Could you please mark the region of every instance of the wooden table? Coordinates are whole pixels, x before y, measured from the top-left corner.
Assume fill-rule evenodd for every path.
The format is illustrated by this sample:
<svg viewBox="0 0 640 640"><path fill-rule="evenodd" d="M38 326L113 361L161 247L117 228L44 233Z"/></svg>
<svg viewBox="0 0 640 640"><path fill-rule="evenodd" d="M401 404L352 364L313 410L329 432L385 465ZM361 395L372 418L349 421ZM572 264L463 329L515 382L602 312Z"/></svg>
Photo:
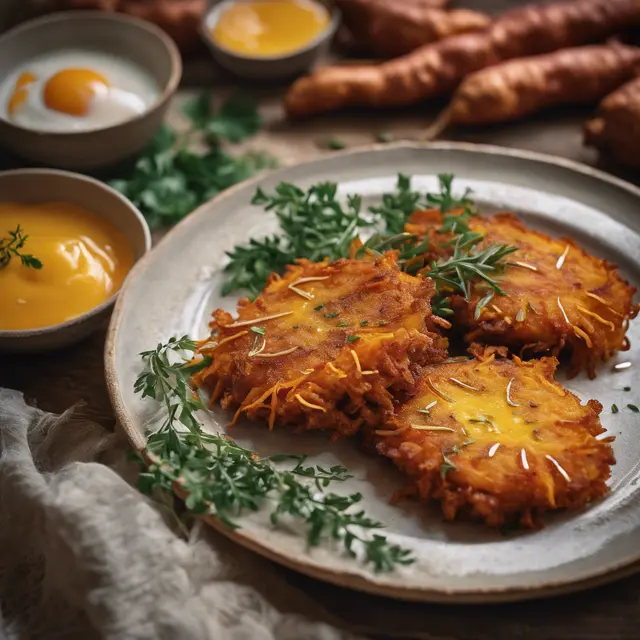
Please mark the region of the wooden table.
<svg viewBox="0 0 640 640"><path fill-rule="evenodd" d="M380 630L381 637L393 636L437 639L520 640L632 639L640 637L640 575L583 593L544 601L490 606L411 605L344 591L287 571L291 581L314 597L330 611L356 627L365 621L368 627ZM82 411L108 428L113 428L114 418L104 381L103 352L105 333L103 329L76 346L53 353L23 356L0 355L0 385L21 390L43 409L59 412L78 402L86 403ZM363 113L324 117L305 123L289 124L284 121L277 89L261 91L262 110L268 124L267 128L245 146L268 151L284 162L298 162L321 154L317 144L335 135L351 146L373 143L376 132L391 132L398 138L415 139L435 113L423 109L380 114ZM453 139L515 147L553 154L594 165L597 156L581 146L581 125L589 111L564 111L513 125L470 131L454 132ZM217 75L208 59L189 63L185 76L185 85L209 86ZM521 4L522 0L471 0L460 4L490 12ZM620 176L640 183L640 177L605 166ZM0 154L0 168L13 166L14 160Z"/></svg>

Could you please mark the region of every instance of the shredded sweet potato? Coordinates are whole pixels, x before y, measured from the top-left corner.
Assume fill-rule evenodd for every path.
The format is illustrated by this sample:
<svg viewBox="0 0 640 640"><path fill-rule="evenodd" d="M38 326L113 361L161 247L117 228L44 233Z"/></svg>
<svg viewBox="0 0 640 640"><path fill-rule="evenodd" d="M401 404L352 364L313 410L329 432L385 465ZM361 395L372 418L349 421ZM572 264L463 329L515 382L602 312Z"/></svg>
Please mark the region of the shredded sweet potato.
<svg viewBox="0 0 640 640"><path fill-rule="evenodd" d="M344 22L361 47L383 57L393 57L403 55L425 44L439 40L451 35L484 29L489 23L489 18L483 14L465 9L446 11L434 6L433 0L398 0L391 2L384 0L337 0L337 4L342 12Z"/></svg>
<svg viewBox="0 0 640 640"><path fill-rule="evenodd" d="M594 118L588 121L584 130L584 141L586 145L595 147L603 153L611 156L619 162L634 167L640 167L640 78L635 78L604 99L601 103Z"/></svg>
<svg viewBox="0 0 640 640"><path fill-rule="evenodd" d="M601 440L594 437L604 432L598 417L603 406L593 399L583 406L579 399L554 380L557 359L549 358L528 362L496 358L495 351L480 352L480 359L426 367L414 398L400 408L396 417L385 427L374 432L375 445L378 452L392 460L408 477L411 485L404 493L414 494L424 500L440 500L446 520L467 516L483 520L492 528L514 523L526 527L537 527L544 512L561 508L578 508L606 494L611 465L615 462L609 439Z"/></svg>
<svg viewBox="0 0 640 640"><path fill-rule="evenodd" d="M354 106L387 107L411 104L453 91L463 78L471 73L509 59L546 53L567 47L578 46L600 41L621 30L640 23L640 3L636 0L567 0L551 4L526 6L507 13L493 21L486 30L453 36L421 47L406 55L377 65L326 67L297 81L290 87L285 100L287 112L292 117L303 117L318 113Z"/></svg>
<svg viewBox="0 0 640 640"><path fill-rule="evenodd" d="M640 65L640 49L618 44L605 46L589 46L564 49L549 54L511 60L474 73L465 78L455 93L440 122L441 126L453 124L478 125L511 121L543 109L569 104L593 104L634 76Z"/></svg>
<svg viewBox="0 0 640 640"><path fill-rule="evenodd" d="M212 403L218 401L225 408L238 408L236 415L267 421L272 429L275 422L300 428L332 430L334 436L355 434L362 424L377 425L392 414L394 400L411 391L422 367L428 363L446 360L446 341L434 332L429 301L435 291L430 280L406 275L399 270L392 252L374 261L355 260L315 263L303 260L291 266L283 277L273 276L264 291L255 301L239 301L237 319L220 309L213 313L212 338L199 346L199 353L213 358L212 364L194 376L194 383L210 391Z"/></svg>
<svg viewBox="0 0 640 640"><path fill-rule="evenodd" d="M465 333L465 341L506 346L524 356L567 353L571 356L569 376L584 370L595 378L597 364L608 359L617 351L629 349L626 333L629 319L638 314L638 306L633 303L634 289L620 275L615 265L589 254L573 240L565 238L553 238L543 233L529 229L510 212L487 217L475 216L469 222L470 230L485 235L480 247L495 244L518 246L518 251L509 256L509 265L503 274L497 277L500 287L507 295L494 295L492 299L485 300L491 289L482 280L473 283L469 301L458 295L451 296L451 305L454 311L453 326ZM417 212L408 228L420 235L431 234L441 224L437 221L439 212ZM439 237L427 259L436 259L451 248L440 247L447 239Z"/></svg>

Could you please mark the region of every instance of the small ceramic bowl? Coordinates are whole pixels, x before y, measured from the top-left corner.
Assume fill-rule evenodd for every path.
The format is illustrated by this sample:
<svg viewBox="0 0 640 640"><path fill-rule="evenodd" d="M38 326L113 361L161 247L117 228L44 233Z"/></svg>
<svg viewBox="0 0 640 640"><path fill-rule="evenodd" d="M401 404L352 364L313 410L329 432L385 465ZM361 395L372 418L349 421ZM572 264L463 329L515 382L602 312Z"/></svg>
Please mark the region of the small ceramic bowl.
<svg viewBox="0 0 640 640"><path fill-rule="evenodd" d="M246 54L241 54L228 49L216 42L212 32L223 13L236 3L244 0L225 0L214 5L204 18L201 25L201 34L205 42L210 49L215 60L223 67L237 76L248 79L271 80L291 78L307 70L328 51L333 37L340 23L340 12L336 9L325 8L330 11L331 19L323 31L315 38L302 48L290 53L274 56L253 56Z"/></svg>
<svg viewBox="0 0 640 640"><path fill-rule="evenodd" d="M132 248L135 262L151 248L151 240L148 225L136 207L118 192L98 180L70 172L47 169L20 169L0 172L0 201L32 204L44 202L69 202L80 206L111 223L121 231L128 240ZM29 330L0 330L0 351L35 352L63 347L80 340L104 324L110 314L116 294L110 299L79 316L60 324Z"/></svg>
<svg viewBox="0 0 640 640"><path fill-rule="evenodd" d="M37 163L60 168L88 170L113 164L138 152L148 143L162 124L169 104L178 86L182 72L181 58L175 44L162 30L147 22L122 15L87 11L72 11L53 14L30 21L15 28L0 38L0 78L4 78L36 56L45 55L57 50L82 49L101 52L133 62L148 73L156 82L160 90L159 98L143 113L117 124L87 131L53 132L24 127L13 123L4 117L5 105L0 105L0 143L19 156Z"/></svg>

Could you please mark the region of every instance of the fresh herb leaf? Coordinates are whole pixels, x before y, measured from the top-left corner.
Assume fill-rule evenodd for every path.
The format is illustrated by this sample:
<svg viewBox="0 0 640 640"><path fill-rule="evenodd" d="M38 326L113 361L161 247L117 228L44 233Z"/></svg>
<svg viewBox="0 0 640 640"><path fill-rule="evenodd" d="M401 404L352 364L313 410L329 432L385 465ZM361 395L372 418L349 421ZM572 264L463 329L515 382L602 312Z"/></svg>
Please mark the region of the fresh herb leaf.
<svg viewBox="0 0 640 640"><path fill-rule="evenodd" d="M333 482L342 482L350 477L344 467L305 466L306 456L281 455L262 458L223 435L204 432L196 414L204 407L190 385L191 374L212 361L193 362L186 354L195 352L195 343L186 336L169 341L141 354L147 366L134 385L135 392L164 404L167 416L161 426L147 439L147 454L151 461L146 471L140 474L140 489L147 493L160 492L171 494L178 483L187 495L185 505L193 514L208 514L218 517L227 527L238 528L236 518L245 511L257 511L272 503L271 522L276 526L282 516L294 517L306 524L308 545L315 546L329 538L341 542L348 555L358 556L354 545L358 545L363 562L372 565L376 571L390 571L400 565L410 564L415 561L409 551L391 543L383 536L372 532L384 526L365 514L363 510L352 510L363 498L357 493L345 496L324 491ZM290 461L297 463L292 469L283 470L276 465ZM314 484L303 483L299 478L313 480Z"/></svg>
<svg viewBox="0 0 640 640"><path fill-rule="evenodd" d="M340 150L345 149L347 145L338 137L331 137L326 140L319 145L322 147L331 150Z"/></svg>
<svg viewBox="0 0 640 640"><path fill-rule="evenodd" d="M640 411L640 410L636 405L632 404L627 404L627 408L631 410L631 411L635 413L639 413Z"/></svg>
<svg viewBox="0 0 640 640"><path fill-rule="evenodd" d="M42 268L43 264L40 260L31 254L26 254L21 251L24 247L28 239L29 235L24 235L21 226L18 224L15 230L8 230L8 238L4 238L0 237L0 269L6 267L13 257L19 258L23 267L32 268L38 270Z"/></svg>
<svg viewBox="0 0 640 640"><path fill-rule="evenodd" d="M393 235L404 233L404 226L411 214L420 208L419 204L422 197L420 193L411 189L411 177L404 174L398 174L395 192L383 195L381 205L369 207L369 211L384 223L386 233Z"/></svg>
<svg viewBox="0 0 640 640"><path fill-rule="evenodd" d="M365 327L363 326L367 326L369 323L369 321L367 320L363 320L361 321L360 322L360 326Z"/></svg>
<svg viewBox="0 0 640 640"><path fill-rule="evenodd" d="M495 291L490 291L487 295L477 302L474 314L474 318L477 322L482 312L482 311L489 303L493 298L495 294Z"/></svg>
<svg viewBox="0 0 640 640"><path fill-rule="evenodd" d="M348 325L348 323L346 322L340 322L335 326L340 327L347 327Z"/></svg>
<svg viewBox="0 0 640 640"><path fill-rule="evenodd" d="M315 311L319 311L323 309L324 308L324 304L320 304L315 307L314 308Z"/></svg>
<svg viewBox="0 0 640 640"><path fill-rule="evenodd" d="M380 143L387 143L392 142L394 138L392 133L382 131L375 134L375 140Z"/></svg>
<svg viewBox="0 0 640 640"><path fill-rule="evenodd" d="M184 104L184 111L191 121L194 128L179 136L165 125L138 158L129 176L111 181L111 185L131 200L144 214L152 228L173 225L204 202L231 186L248 178L258 171L275 166L275 161L268 154L252 152L236 156L229 154L218 145L221 140L239 141L257 132L261 122L254 105L238 95L231 96L222 106L218 112L214 112L209 95L203 94ZM194 153L187 148L193 134L204 135L210 148L204 153Z"/></svg>
<svg viewBox="0 0 640 640"><path fill-rule="evenodd" d="M349 335L347 338L347 342L352 343L353 343L360 339L360 336L356 335Z"/></svg>
<svg viewBox="0 0 640 640"><path fill-rule="evenodd" d="M626 392L631 391L631 387L627 386L623 388L624 389L622 390Z"/></svg>
<svg viewBox="0 0 640 640"><path fill-rule="evenodd" d="M324 317L329 318L329 319L338 317L341 314L338 312L329 312L324 314Z"/></svg>
<svg viewBox="0 0 640 640"><path fill-rule="evenodd" d="M617 414L619 411L619 409L617 405L612 403L611 410L613 414Z"/></svg>
<svg viewBox="0 0 640 640"><path fill-rule="evenodd" d="M256 326L252 326L251 325L250 330L255 333L264 336L266 333L266 329L263 327Z"/></svg>
<svg viewBox="0 0 640 640"><path fill-rule="evenodd" d="M518 249L514 246L493 244L482 250L476 250L475 246L482 238L477 238L470 242L466 241L464 233L457 239L452 256L437 262L433 262L427 275L436 282L436 295L440 295L444 291L450 293L460 292L468 302L471 294L470 283L475 280L481 279L490 286L493 291L501 295L506 295L493 276L502 272L505 267L504 258Z"/></svg>
<svg viewBox="0 0 640 640"><path fill-rule="evenodd" d="M442 453L443 462L440 467L440 471L441 477L444 480L446 476L449 471L456 471L457 467L446 454L444 449ZM454 452L455 454L457 451L457 447Z"/></svg>

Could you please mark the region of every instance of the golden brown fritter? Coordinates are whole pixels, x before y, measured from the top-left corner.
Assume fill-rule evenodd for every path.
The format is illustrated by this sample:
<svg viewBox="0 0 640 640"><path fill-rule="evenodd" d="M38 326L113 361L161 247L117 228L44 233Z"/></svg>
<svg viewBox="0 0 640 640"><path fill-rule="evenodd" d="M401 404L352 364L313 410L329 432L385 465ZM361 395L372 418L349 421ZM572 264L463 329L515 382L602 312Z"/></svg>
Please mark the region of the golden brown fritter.
<svg viewBox="0 0 640 640"><path fill-rule="evenodd" d="M629 346L625 335L629 319L635 317L639 308L633 304L634 288L622 279L615 265L586 253L574 240L563 238L557 239L528 228L511 213L503 213L488 217L475 216L469 222L469 230L485 235L480 248L496 243L518 246L518 251L508 256L508 268L496 278L505 296L496 295L487 302L486 297L492 290L482 281L474 282L469 302L459 295L452 296L451 305L454 311L453 324L466 332L465 341L507 346L515 352L527 357L542 354L558 355L564 351L570 354L569 376L586 369L590 377L595 377L597 364L608 359L618 350L626 350ZM418 212L407 229L415 233L428 233L440 244L444 241L437 237L431 221L438 218L438 212ZM432 259L440 257L441 247L428 257Z"/></svg>
<svg viewBox="0 0 640 640"><path fill-rule="evenodd" d="M477 359L427 367L414 397L400 409L388 426L375 431L376 450L389 458L411 479L410 491L423 499L438 499L441 503L445 517L450 520L460 515L483 519L490 527L518 523L526 528L540 525L540 515L546 511L561 508L579 508L606 493L611 464L616 463L609 442L614 439L596 440L596 436L604 431L598 417L602 406L593 400L582 406L579 399L553 380L558 360L551 358L525 362L518 359L495 359L495 349L490 349Z"/></svg>
<svg viewBox="0 0 640 640"><path fill-rule="evenodd" d="M362 424L378 425L392 414L394 397L411 391L423 365L447 359L446 340L434 333L430 305L434 289L431 281L406 275L397 267L395 254L390 253L374 261L347 260L317 263L301 260L289 267L283 278L273 275L264 291L255 301L241 300L238 304L238 319L219 309L213 315L213 338L200 346L199 353L213 357L212 364L194 377L195 384L211 391L211 402L219 401L224 408L238 407L237 414L267 421L271 429L276 422L306 429L330 429L337 436L354 434Z"/></svg>

